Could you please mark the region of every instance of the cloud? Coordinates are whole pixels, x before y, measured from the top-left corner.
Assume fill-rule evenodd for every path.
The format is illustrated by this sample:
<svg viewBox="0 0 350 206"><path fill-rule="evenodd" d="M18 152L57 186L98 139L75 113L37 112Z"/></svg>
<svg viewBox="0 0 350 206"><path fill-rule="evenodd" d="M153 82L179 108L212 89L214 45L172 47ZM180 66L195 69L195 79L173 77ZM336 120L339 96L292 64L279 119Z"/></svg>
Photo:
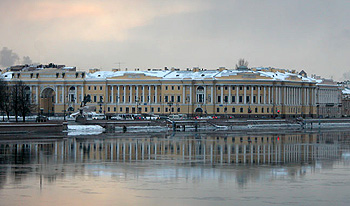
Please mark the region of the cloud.
<svg viewBox="0 0 350 206"><path fill-rule="evenodd" d="M9 67L14 65L16 61L20 60L19 59L19 56L11 50L6 47L2 47L4 48L0 51L0 65L4 67Z"/></svg>
<svg viewBox="0 0 350 206"><path fill-rule="evenodd" d="M32 64L32 61L30 57L28 56L24 56L22 60L22 63L25 64Z"/></svg>
<svg viewBox="0 0 350 206"><path fill-rule="evenodd" d="M149 0L109 1L85 0L87 1L42 1L44 0L34 1L24 1L16 7L10 7L13 25L15 30L24 30L24 32L33 32L32 35L39 39L47 39L53 41L58 40L75 40L98 41L122 41L128 38L128 30L137 27L143 26L151 23L154 18L176 14L196 11L205 7L200 1L153 1ZM4 15L9 15L9 13L3 13L1 19L5 19Z"/></svg>

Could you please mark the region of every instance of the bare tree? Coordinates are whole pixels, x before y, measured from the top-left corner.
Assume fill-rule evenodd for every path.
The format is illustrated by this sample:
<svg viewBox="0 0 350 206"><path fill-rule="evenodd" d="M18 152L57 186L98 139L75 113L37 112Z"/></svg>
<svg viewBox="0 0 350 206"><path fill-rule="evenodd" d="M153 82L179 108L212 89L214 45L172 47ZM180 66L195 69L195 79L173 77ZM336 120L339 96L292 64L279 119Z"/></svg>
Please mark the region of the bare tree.
<svg viewBox="0 0 350 206"><path fill-rule="evenodd" d="M0 78L0 109L3 113L5 112L5 108L8 97L7 87L7 83L2 79L4 78ZM3 116L3 122L4 120L4 114Z"/></svg>
<svg viewBox="0 0 350 206"><path fill-rule="evenodd" d="M28 86L26 85L21 81L16 81L12 86L12 94L10 98L11 100L11 104L12 110L14 113L16 120L17 123L18 121L18 116L19 114L23 117L23 122L25 122L25 118L31 111L34 107L35 106L31 103L30 96L30 90Z"/></svg>
<svg viewBox="0 0 350 206"><path fill-rule="evenodd" d="M236 63L236 69L240 68L244 67L242 68L247 68L249 63L247 62L249 61L247 61L242 58L240 59L239 60L237 65Z"/></svg>

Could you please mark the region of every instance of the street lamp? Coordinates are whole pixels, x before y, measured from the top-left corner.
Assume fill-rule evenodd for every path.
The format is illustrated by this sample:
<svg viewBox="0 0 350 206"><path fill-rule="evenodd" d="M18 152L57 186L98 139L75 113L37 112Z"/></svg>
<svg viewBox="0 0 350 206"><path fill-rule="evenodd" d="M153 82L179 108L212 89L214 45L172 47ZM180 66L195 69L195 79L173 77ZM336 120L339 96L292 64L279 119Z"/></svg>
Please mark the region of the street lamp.
<svg viewBox="0 0 350 206"><path fill-rule="evenodd" d="M171 113L171 107L173 106L173 102L169 102L167 103L170 109L169 108L170 115Z"/></svg>
<svg viewBox="0 0 350 206"><path fill-rule="evenodd" d="M103 98L101 95L100 101L98 103L100 107L99 112L100 113L102 113L102 106L103 102Z"/></svg>

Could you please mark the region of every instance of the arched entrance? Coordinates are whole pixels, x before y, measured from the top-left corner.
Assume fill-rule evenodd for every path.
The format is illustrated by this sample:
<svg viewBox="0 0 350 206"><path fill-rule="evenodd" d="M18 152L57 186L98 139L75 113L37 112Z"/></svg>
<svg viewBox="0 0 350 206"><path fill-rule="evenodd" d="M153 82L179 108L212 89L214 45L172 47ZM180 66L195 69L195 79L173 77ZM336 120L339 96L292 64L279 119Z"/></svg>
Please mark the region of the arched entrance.
<svg viewBox="0 0 350 206"><path fill-rule="evenodd" d="M203 109L201 108L196 108L195 113L198 114L202 114L203 113Z"/></svg>
<svg viewBox="0 0 350 206"><path fill-rule="evenodd" d="M53 89L51 88L45 88L42 92L40 98L40 106L39 104L40 110L42 110L44 115L51 116L49 115L54 115L55 111L54 112L55 100L55 93Z"/></svg>

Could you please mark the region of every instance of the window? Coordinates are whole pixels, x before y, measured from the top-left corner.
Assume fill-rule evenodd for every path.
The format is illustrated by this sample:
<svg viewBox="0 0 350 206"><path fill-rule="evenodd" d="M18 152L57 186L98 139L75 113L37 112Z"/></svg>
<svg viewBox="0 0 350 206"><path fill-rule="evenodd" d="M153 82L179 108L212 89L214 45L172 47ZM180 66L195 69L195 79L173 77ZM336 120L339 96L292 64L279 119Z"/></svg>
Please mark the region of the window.
<svg viewBox="0 0 350 206"><path fill-rule="evenodd" d="M235 113L235 107L232 107L232 113Z"/></svg>
<svg viewBox="0 0 350 206"><path fill-rule="evenodd" d="M255 87L254 85L253 90L256 90L256 86Z"/></svg>
<svg viewBox="0 0 350 206"><path fill-rule="evenodd" d="M98 97L94 96L94 102L97 102L97 98Z"/></svg>
<svg viewBox="0 0 350 206"><path fill-rule="evenodd" d="M172 90L174 90L174 86L172 86Z"/></svg>
<svg viewBox="0 0 350 206"><path fill-rule="evenodd" d="M178 90L180 90L180 86L178 86Z"/></svg>
<svg viewBox="0 0 350 206"><path fill-rule="evenodd" d="M124 111L123 110L122 106L121 108L120 106L120 112Z"/></svg>
<svg viewBox="0 0 350 206"><path fill-rule="evenodd" d="M158 107L157 111L160 112L160 107Z"/></svg>
<svg viewBox="0 0 350 206"><path fill-rule="evenodd" d="M269 113L269 108L267 108L267 113Z"/></svg>
<svg viewBox="0 0 350 206"><path fill-rule="evenodd" d="M175 98L172 94L171 98L171 102L175 102Z"/></svg>
<svg viewBox="0 0 350 206"><path fill-rule="evenodd" d="M168 96L165 96L165 102L168 102Z"/></svg>
<svg viewBox="0 0 350 206"><path fill-rule="evenodd" d="M235 97L236 96L232 96L232 102L236 102Z"/></svg>
<svg viewBox="0 0 350 206"><path fill-rule="evenodd" d="M248 104L250 100L250 96L246 96L246 101Z"/></svg>
<svg viewBox="0 0 350 206"><path fill-rule="evenodd" d="M242 103L243 101L243 96L239 96L239 103Z"/></svg>
<svg viewBox="0 0 350 206"><path fill-rule="evenodd" d="M253 96L253 103L256 103L256 96Z"/></svg>
<svg viewBox="0 0 350 206"><path fill-rule="evenodd" d="M255 108L255 113L258 113L258 108Z"/></svg>
<svg viewBox="0 0 350 206"><path fill-rule="evenodd" d="M260 96L260 104L262 101L262 96Z"/></svg>
<svg viewBox="0 0 350 206"><path fill-rule="evenodd" d="M208 95L207 101L210 102L211 102L211 95Z"/></svg>
<svg viewBox="0 0 350 206"><path fill-rule="evenodd" d="M107 107L107 111L110 112L110 107Z"/></svg>
<svg viewBox="0 0 350 206"><path fill-rule="evenodd" d="M220 112L220 108L217 108L217 112L219 113Z"/></svg>
<svg viewBox="0 0 350 206"><path fill-rule="evenodd" d="M146 106L145 108L145 112L148 112L148 108Z"/></svg>
<svg viewBox="0 0 350 206"><path fill-rule="evenodd" d="M225 90L229 89L227 88L229 87L225 86Z"/></svg>
<svg viewBox="0 0 350 206"><path fill-rule="evenodd" d="M94 86L94 90L96 90L96 88L98 87Z"/></svg>
<svg viewBox="0 0 350 206"><path fill-rule="evenodd" d="M181 96L179 94L177 97L177 102L181 102Z"/></svg>
<svg viewBox="0 0 350 206"><path fill-rule="evenodd" d="M261 108L261 113L264 113L264 108Z"/></svg>
<svg viewBox="0 0 350 206"><path fill-rule="evenodd" d="M116 112L116 107L114 107L114 112Z"/></svg>
<svg viewBox="0 0 350 206"><path fill-rule="evenodd" d="M165 90L168 90L168 86L167 87L166 85Z"/></svg>
<svg viewBox="0 0 350 206"><path fill-rule="evenodd" d="M166 112L168 112L168 108L166 106L165 111Z"/></svg>
<svg viewBox="0 0 350 206"><path fill-rule="evenodd" d="M91 88L92 87L88 86L88 90L91 90Z"/></svg>
<svg viewBox="0 0 350 206"><path fill-rule="evenodd" d="M151 111L153 114L154 110L154 107L151 107Z"/></svg>
<svg viewBox="0 0 350 206"><path fill-rule="evenodd" d="M235 86L232 86L232 90L235 90Z"/></svg>
<svg viewBox="0 0 350 206"><path fill-rule="evenodd" d="M98 101L103 102L103 96L100 96L100 100Z"/></svg>
<svg viewBox="0 0 350 206"><path fill-rule="evenodd" d="M174 112L174 107L172 107L171 110L171 112Z"/></svg>
<svg viewBox="0 0 350 206"><path fill-rule="evenodd" d="M243 87L241 86L240 85L239 90L243 90Z"/></svg>
<svg viewBox="0 0 350 206"><path fill-rule="evenodd" d="M221 90L221 88L222 87L218 86L218 90Z"/></svg>
<svg viewBox="0 0 350 206"><path fill-rule="evenodd" d="M100 90L104 89L102 88L104 87L100 86Z"/></svg>
<svg viewBox="0 0 350 206"><path fill-rule="evenodd" d="M177 108L177 112L180 112L180 108Z"/></svg>
<svg viewBox="0 0 350 206"><path fill-rule="evenodd" d="M250 87L248 86L247 85L246 90L250 90Z"/></svg>
<svg viewBox="0 0 350 206"><path fill-rule="evenodd" d="M242 108L240 108L240 112L243 113L244 111L244 109Z"/></svg>
<svg viewBox="0 0 350 206"><path fill-rule="evenodd" d="M228 101L228 96L225 96L224 98L224 102L227 103Z"/></svg>
<svg viewBox="0 0 350 206"><path fill-rule="evenodd" d="M217 102L219 102L220 104L221 100L221 96L217 96Z"/></svg>

